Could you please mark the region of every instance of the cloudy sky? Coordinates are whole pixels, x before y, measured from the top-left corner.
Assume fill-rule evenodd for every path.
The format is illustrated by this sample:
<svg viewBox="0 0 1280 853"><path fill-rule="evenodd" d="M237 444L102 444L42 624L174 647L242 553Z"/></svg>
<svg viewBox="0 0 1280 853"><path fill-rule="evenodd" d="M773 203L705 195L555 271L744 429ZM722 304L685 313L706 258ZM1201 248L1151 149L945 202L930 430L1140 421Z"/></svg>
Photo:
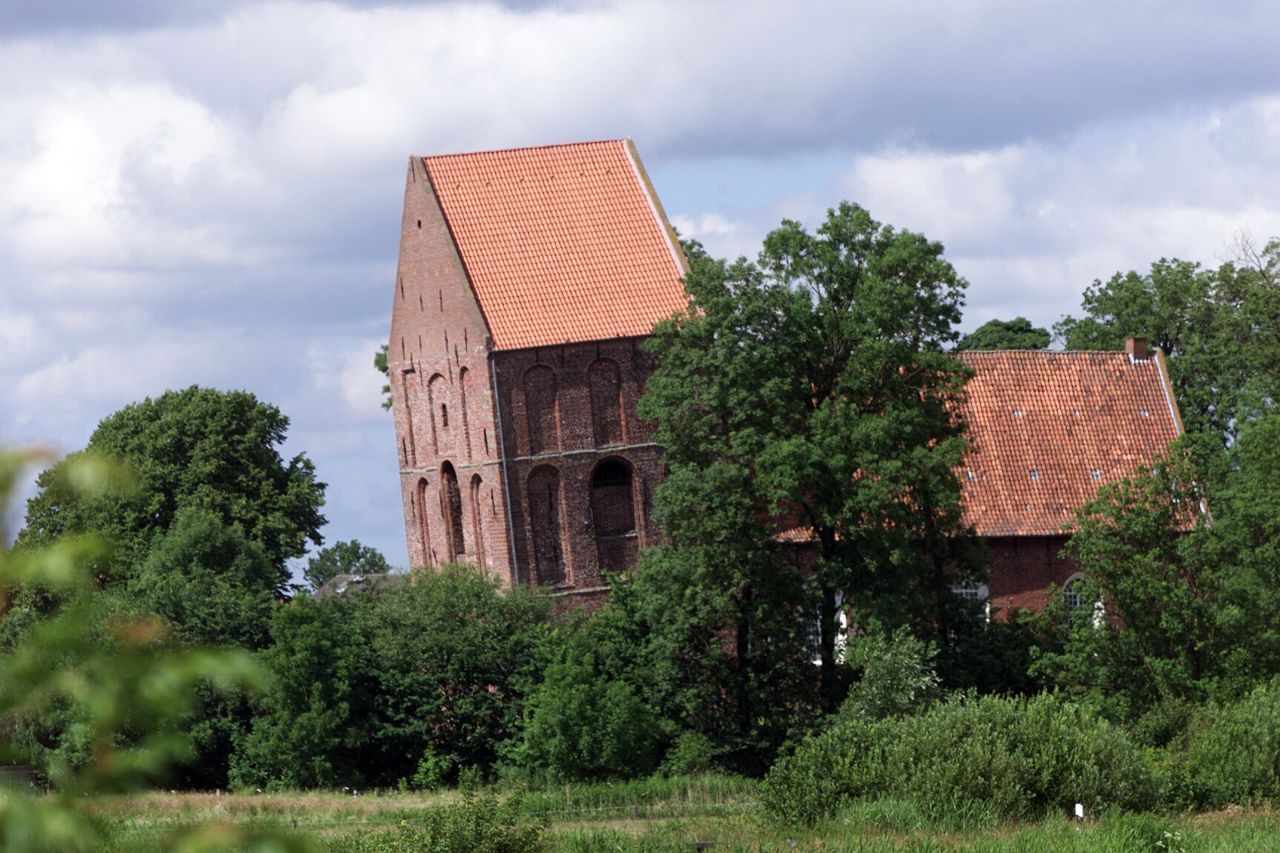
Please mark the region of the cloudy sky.
<svg viewBox="0 0 1280 853"><path fill-rule="evenodd" d="M83 446L98 420L129 402L191 384L250 389L293 419L287 453L307 452L329 486L327 540L357 538L405 564L393 438L370 359L388 331L405 163L409 155L632 136L675 225L721 255L753 254L763 234L785 216L813 224L839 199L857 200L879 219L938 238L970 285L965 327L1022 314L1046 326L1074 307L1090 281L1170 255L1217 264L1238 232L1262 239L1280 234L1280 7L1263 1L1037 3L1015 0L775 2L216 2L212 0L0 0L0 443L49 441L67 451Z"/></svg>

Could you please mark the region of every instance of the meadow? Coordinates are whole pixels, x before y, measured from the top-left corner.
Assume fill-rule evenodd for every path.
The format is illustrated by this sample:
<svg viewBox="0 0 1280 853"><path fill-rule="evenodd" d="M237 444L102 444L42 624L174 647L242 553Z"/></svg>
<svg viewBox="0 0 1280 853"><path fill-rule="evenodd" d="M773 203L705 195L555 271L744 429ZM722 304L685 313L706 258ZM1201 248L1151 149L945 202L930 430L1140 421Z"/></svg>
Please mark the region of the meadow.
<svg viewBox="0 0 1280 853"><path fill-rule="evenodd" d="M409 793L386 791L288 792L253 794L199 793L159 793L101 798L93 807L113 851L167 850L183 830L200 822L225 828L227 848L288 846L325 851L389 851L429 849L609 851L746 850L1201 851L1280 850L1280 812L1273 807L1235 808L1204 814L1111 814L1078 822L1065 815L1025 823L993 821L973 813L926 819L909 801L863 800L812 827L784 827L768 820L758 805L758 783L735 776L707 776L551 787L531 790L495 789Z"/></svg>

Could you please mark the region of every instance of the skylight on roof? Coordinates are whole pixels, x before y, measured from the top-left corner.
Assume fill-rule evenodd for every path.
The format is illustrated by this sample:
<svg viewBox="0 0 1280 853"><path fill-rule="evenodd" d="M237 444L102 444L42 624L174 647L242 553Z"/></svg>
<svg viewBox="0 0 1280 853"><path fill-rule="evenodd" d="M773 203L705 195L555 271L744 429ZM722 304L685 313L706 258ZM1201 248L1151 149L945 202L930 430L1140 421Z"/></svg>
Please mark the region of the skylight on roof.
<svg viewBox="0 0 1280 853"><path fill-rule="evenodd" d="M1092 468L1090 472L1091 478L1096 481L1102 480L1101 470L1097 468Z"/></svg>
<svg viewBox="0 0 1280 853"><path fill-rule="evenodd" d="M1029 472L1031 480L1035 481L1039 481L1039 473L1038 469L1032 468Z"/></svg>

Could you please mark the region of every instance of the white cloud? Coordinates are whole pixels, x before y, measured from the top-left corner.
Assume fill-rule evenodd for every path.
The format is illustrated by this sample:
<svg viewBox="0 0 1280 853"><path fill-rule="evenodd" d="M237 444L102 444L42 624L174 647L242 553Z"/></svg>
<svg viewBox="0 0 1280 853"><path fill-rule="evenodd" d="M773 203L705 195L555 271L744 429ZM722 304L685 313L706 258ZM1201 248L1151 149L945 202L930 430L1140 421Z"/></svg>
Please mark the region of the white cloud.
<svg viewBox="0 0 1280 853"><path fill-rule="evenodd" d="M291 447L310 452L332 485L330 517L342 536L395 543L401 535L393 449L370 358L387 324L405 159L409 154L631 135L655 176L666 159L733 161L728 187L656 187L682 197L672 221L718 255L754 255L763 234L785 216L815 224L827 206L848 195L879 218L939 238L972 284L970 322L1022 312L1044 323L1075 306L1087 281L1170 253L1212 261L1235 229L1278 235L1280 92L1271 40L1280 12L1265 2L1126 6L1094 0L1052 8L1006 0L958 4L817 2L803 9L770 2L501 4L207 3L148 2L126 14L26 14L0 41L0 284L0 436L82 444L98 419L128 402L191 382L251 389L295 417ZM815 152L848 166L814 175ZM785 180L792 167L810 171L802 183Z"/></svg>

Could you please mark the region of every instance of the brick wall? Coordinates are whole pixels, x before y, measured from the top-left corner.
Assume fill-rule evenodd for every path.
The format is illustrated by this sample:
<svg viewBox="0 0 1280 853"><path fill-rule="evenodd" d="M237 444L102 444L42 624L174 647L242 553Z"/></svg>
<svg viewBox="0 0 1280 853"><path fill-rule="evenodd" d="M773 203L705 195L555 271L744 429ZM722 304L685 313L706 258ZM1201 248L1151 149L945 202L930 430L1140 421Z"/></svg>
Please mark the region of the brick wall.
<svg viewBox="0 0 1280 853"><path fill-rule="evenodd" d="M1011 609L1041 610L1048 602L1047 589L1051 583L1061 588L1078 569L1071 561L1059 556L1067 540L1066 536L1047 537L993 537L985 540L988 553L988 584L992 617L1005 618Z"/></svg>
<svg viewBox="0 0 1280 853"><path fill-rule="evenodd" d="M410 566L436 566L454 560L481 566L510 584L505 503L491 381L487 330L420 159L412 158L407 179L388 361ZM460 527L461 542L451 532ZM460 509L460 519L449 518Z"/></svg>
<svg viewBox="0 0 1280 853"><path fill-rule="evenodd" d="M636 404L653 364L636 339L617 340L496 353L495 360L503 420L503 441L507 450L515 549L521 580L551 583L566 593L589 597L604 584L601 561L620 566L634 563L634 553L659 537L652 511L652 491L664 474L660 450L652 442L652 425L637 418ZM553 555L547 545L549 523L558 526L561 552ZM634 532L619 533L631 522ZM615 475L628 474L629 484Z"/></svg>

